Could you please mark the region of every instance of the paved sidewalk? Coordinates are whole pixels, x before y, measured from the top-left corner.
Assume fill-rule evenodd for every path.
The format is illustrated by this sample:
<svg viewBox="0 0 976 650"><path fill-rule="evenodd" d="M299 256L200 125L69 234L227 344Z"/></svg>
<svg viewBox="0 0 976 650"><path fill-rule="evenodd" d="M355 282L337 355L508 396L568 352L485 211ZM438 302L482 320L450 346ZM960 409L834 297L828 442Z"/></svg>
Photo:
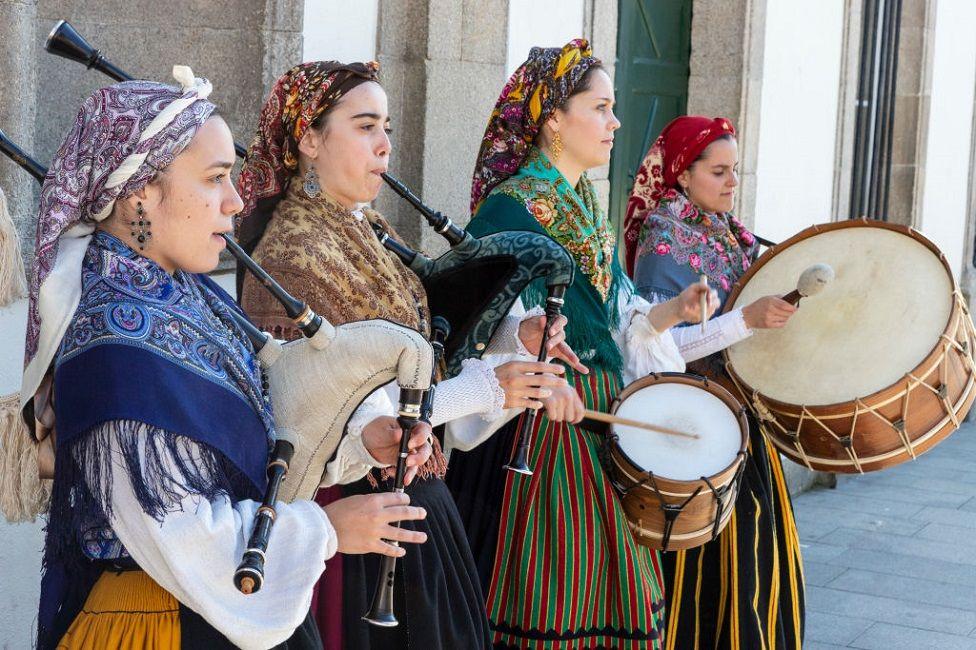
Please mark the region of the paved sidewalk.
<svg viewBox="0 0 976 650"><path fill-rule="evenodd" d="M969 423L915 462L864 476L841 476L835 489L817 488L794 499L804 561L807 590L807 627L805 649L852 648L892 650L934 648L942 650L976 649L976 425Z"/></svg>

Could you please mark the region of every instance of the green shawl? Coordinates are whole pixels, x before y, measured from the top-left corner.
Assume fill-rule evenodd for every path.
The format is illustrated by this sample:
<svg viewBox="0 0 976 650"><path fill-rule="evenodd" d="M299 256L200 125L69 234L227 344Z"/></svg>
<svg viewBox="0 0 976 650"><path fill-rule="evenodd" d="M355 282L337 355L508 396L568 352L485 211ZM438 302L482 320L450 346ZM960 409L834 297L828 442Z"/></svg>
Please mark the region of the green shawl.
<svg viewBox="0 0 976 650"><path fill-rule="evenodd" d="M575 189L539 149L534 148L519 171L498 185L482 204L466 229L473 235L479 237L502 231L531 231L548 235L566 248L578 265L577 273L565 296L563 312L568 318L567 341L586 365L619 372L622 366L621 354L610 333L619 326L619 301L627 302L634 292L633 285L623 272L617 260L614 236L604 213L598 204L592 184L584 173ZM539 279L528 286L521 297L527 308L543 304L546 293L544 280Z"/></svg>

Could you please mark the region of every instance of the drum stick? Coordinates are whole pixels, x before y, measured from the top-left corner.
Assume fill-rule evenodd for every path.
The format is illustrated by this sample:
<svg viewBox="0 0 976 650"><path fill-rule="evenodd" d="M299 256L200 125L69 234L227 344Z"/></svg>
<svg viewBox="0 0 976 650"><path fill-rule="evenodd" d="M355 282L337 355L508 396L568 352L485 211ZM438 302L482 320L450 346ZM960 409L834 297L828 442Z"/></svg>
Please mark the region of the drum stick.
<svg viewBox="0 0 976 650"><path fill-rule="evenodd" d="M708 292L707 291L700 296L701 332L704 334L706 330ZM699 280L700 284L704 287L708 288L708 282L706 274L701 274Z"/></svg>
<svg viewBox="0 0 976 650"><path fill-rule="evenodd" d="M699 435L685 432L673 429L617 416L616 415L593 410L586 409L584 412L584 418L606 423L624 425L670 435L695 439L699 439Z"/></svg>

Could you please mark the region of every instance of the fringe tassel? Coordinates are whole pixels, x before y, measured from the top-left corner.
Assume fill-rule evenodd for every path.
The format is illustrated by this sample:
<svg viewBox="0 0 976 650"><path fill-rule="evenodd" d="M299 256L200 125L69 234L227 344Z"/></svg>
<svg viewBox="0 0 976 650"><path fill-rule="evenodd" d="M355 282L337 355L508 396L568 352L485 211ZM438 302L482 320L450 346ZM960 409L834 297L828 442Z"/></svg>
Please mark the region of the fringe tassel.
<svg viewBox="0 0 976 650"><path fill-rule="evenodd" d="M26 291L26 285L25 270L20 250L20 241L12 218L8 211L6 197L0 188L0 307L5 306L22 297Z"/></svg>
<svg viewBox="0 0 976 650"><path fill-rule="evenodd" d="M428 480L435 477L442 480L445 476L448 466L448 460L443 452L438 438L434 436L432 442L432 454L428 460L419 470L415 480ZM367 481L374 490L380 489L382 482L391 482L395 479L396 465L380 469L374 469L366 475Z"/></svg>
<svg viewBox="0 0 976 650"><path fill-rule="evenodd" d="M0 398L0 510L7 521L11 523L32 522L48 509L52 481L39 479L37 457L39 445L30 434L20 415L20 394L15 394Z"/></svg>

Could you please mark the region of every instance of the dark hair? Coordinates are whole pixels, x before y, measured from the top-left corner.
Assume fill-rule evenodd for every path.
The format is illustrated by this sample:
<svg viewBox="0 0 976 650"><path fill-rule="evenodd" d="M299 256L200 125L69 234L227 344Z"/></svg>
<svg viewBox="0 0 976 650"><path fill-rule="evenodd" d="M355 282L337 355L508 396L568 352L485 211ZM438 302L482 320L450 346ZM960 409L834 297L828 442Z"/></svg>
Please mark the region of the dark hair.
<svg viewBox="0 0 976 650"><path fill-rule="evenodd" d="M734 141L734 136L729 133L725 133L719 137L714 140L699 153L695 160L688 165L688 169L698 162L703 159L707 150L714 142L723 141Z"/></svg>
<svg viewBox="0 0 976 650"><path fill-rule="evenodd" d="M593 74L597 71L606 71L602 63L598 61L589 67L581 78L579 82L567 98L567 102L573 97L589 90L592 84Z"/></svg>

